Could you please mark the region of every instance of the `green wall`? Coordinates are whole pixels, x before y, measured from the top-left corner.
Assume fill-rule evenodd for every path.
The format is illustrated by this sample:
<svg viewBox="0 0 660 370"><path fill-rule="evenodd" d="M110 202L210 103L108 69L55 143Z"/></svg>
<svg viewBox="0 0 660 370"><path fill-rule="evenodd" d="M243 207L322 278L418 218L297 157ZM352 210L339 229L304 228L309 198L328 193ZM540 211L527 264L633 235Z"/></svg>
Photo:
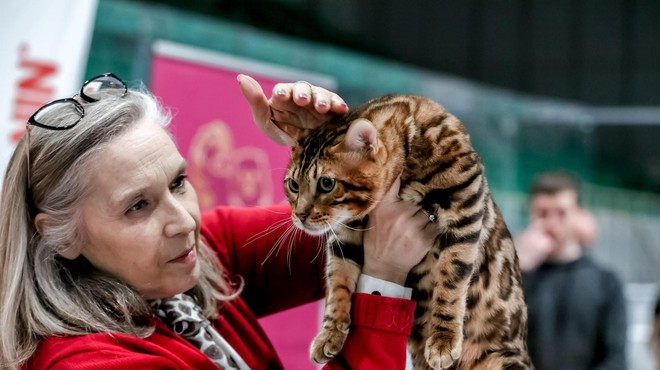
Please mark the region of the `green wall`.
<svg viewBox="0 0 660 370"><path fill-rule="evenodd" d="M148 86L152 41L165 40L332 76L338 83L338 92L352 106L373 97L387 93L411 93L429 96L444 105L467 125L475 146L484 159L490 184L495 193L511 193L522 197L534 175L540 171L563 168L573 172L590 184L605 177L593 165L592 134L579 106L558 102L550 102L479 84L332 46L287 37L248 26L158 5L118 0L100 0L86 77L111 70L129 81L144 81ZM656 196L643 195L644 201L599 202L598 187L592 187L595 196L587 196L587 202L596 206L619 207L657 214L660 203ZM617 185L613 182L598 185Z"/></svg>

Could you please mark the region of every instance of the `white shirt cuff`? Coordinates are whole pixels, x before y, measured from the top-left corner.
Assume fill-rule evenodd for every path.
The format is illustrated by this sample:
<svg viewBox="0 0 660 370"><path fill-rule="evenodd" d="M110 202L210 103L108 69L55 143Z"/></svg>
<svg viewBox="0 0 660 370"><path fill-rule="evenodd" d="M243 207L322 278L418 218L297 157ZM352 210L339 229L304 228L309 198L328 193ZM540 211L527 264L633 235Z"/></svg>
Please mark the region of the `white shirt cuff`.
<svg viewBox="0 0 660 370"><path fill-rule="evenodd" d="M359 277L356 291L360 293L375 294L389 297L398 298L411 299L412 293L412 288L402 286L395 283L373 277L362 273Z"/></svg>

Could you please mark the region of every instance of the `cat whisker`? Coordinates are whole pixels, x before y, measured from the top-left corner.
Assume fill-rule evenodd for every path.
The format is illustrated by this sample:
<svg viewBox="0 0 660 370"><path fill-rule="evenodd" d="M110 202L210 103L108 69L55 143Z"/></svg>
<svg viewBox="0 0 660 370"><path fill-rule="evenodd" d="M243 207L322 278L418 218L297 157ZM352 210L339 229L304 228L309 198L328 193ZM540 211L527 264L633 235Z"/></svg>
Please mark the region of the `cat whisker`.
<svg viewBox="0 0 660 370"><path fill-rule="evenodd" d="M293 235L289 240L285 248L286 255L285 259L286 261L286 265L290 275L291 273L291 265L290 260L292 245ZM295 236L295 231L293 233Z"/></svg>
<svg viewBox="0 0 660 370"><path fill-rule="evenodd" d="M351 230L358 231L366 231L371 229L373 227L367 228L355 228L350 226L340 221L337 220L333 221L344 227Z"/></svg>
<svg viewBox="0 0 660 370"><path fill-rule="evenodd" d="M292 257L292 252L295 247L296 243L293 242L296 240L296 236L300 241L300 237L302 234L302 230L295 228L292 234L293 234L289 240L289 243L287 249L287 259L286 257L288 269L290 275L292 272L292 263L291 265Z"/></svg>
<svg viewBox="0 0 660 370"><path fill-rule="evenodd" d="M327 245L327 234L323 234L320 239L320 243L318 249L317 247L317 252L310 262L310 264L314 262L319 256L323 250L324 249L323 247Z"/></svg>
<svg viewBox="0 0 660 370"><path fill-rule="evenodd" d="M276 241L268 252L261 264L263 266L267 261L270 257L276 250L278 251L282 244L286 234L290 231L287 229Z"/></svg>
<svg viewBox="0 0 660 370"><path fill-rule="evenodd" d="M288 236L296 230L295 226L291 225L290 225L276 241L269 251L268 253L260 265L264 265L267 261L273 254L278 255L280 250Z"/></svg>
<svg viewBox="0 0 660 370"><path fill-rule="evenodd" d="M282 215L289 214L289 212L280 212L276 211L271 208L266 206L255 205L250 208L257 208L268 211L271 213L276 214L280 214Z"/></svg>
<svg viewBox="0 0 660 370"><path fill-rule="evenodd" d="M338 245L339 249L340 252L342 256L342 260L346 261L343 253L343 245L341 242L341 241L335 232L332 226L329 222L326 222L329 227L330 230L334 236L334 238Z"/></svg>
<svg viewBox="0 0 660 370"><path fill-rule="evenodd" d="M285 225L289 222L289 219L282 219L284 220L277 221L272 224L267 228L266 229L259 232L248 239L245 244L241 246L241 248L246 246L246 245L255 241L275 231Z"/></svg>

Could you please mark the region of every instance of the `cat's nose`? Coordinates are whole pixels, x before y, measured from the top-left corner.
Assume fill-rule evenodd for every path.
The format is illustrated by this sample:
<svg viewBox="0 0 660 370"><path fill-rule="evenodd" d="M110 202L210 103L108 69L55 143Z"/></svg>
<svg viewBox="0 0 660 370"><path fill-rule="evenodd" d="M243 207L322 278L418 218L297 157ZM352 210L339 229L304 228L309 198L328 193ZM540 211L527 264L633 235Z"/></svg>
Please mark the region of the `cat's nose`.
<svg viewBox="0 0 660 370"><path fill-rule="evenodd" d="M305 222L305 221L309 214L304 212L298 212L297 211L296 216L301 222Z"/></svg>

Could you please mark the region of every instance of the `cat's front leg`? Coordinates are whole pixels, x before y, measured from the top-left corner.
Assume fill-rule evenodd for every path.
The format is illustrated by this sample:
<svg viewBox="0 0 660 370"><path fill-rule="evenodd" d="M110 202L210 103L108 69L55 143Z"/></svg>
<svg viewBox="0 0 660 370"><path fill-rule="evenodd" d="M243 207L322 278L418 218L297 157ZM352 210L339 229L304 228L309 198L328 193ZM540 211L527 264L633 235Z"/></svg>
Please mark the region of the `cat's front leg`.
<svg viewBox="0 0 660 370"><path fill-rule="evenodd" d="M433 298L431 302L431 316L428 324L430 335L426 341L424 353L428 365L437 370L449 368L461 356L463 340L463 327L466 308L466 299L470 280L477 255L479 232L463 236L447 237L444 243L449 243L441 253L438 262L437 267L433 273L436 284L433 291Z"/></svg>
<svg viewBox="0 0 660 370"><path fill-rule="evenodd" d="M313 362L320 364L326 363L340 352L347 336L351 322L350 316L351 302L352 295L355 291L361 267L353 260L333 255L333 248L329 248L326 270L326 301L321 332L315 338L310 349L310 356Z"/></svg>

